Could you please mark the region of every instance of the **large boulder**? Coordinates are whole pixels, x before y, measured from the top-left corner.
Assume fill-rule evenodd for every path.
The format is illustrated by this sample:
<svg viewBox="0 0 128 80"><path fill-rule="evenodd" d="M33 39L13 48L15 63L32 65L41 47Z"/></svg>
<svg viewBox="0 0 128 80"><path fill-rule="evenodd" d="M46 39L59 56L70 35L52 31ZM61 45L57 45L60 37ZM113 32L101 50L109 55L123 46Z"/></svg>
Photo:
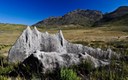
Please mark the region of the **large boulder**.
<svg viewBox="0 0 128 80"><path fill-rule="evenodd" d="M92 66L94 68L107 65L109 64L109 61L107 60L102 61L102 60L97 59L92 56L91 56L85 52L86 53L80 53L76 54L72 53L63 53L51 52L47 52L39 51L37 50L36 52L32 54L26 59L21 63L28 66L33 70L33 71L38 72L38 71L44 73L44 74L50 72L55 71L53 70L59 69L64 67L68 67L76 65L78 65L83 62L87 61L90 62L90 63Z"/></svg>
<svg viewBox="0 0 128 80"><path fill-rule="evenodd" d="M82 62L86 60L90 60L90 62L94 64L94 67L100 67L98 66L108 65L109 63L109 59L114 58L112 57L119 58L120 56L114 52L110 49L109 49L106 51L104 51L99 48L95 49L91 47L80 45L82 44L75 44L71 43L64 39L63 35L61 30L57 33L53 35L50 35L48 32L42 33L37 30L36 27L32 30L31 31L30 27L27 27L27 29L23 31L23 32L19 38L12 47L9 51L9 55L8 56L9 62L14 62L12 63L21 62L31 64L33 64L35 60L35 59L39 61L37 62L40 62L41 67L44 73L45 72L48 70L53 70L57 68L66 67L68 67L72 65L76 65L81 63Z"/></svg>
<svg viewBox="0 0 128 80"><path fill-rule="evenodd" d="M66 52L66 45L65 47L66 40L65 42L61 31L58 31L60 32L54 35L51 35L46 32L44 33L39 32L36 28L36 26L32 31L29 26L28 28L27 26L27 29L23 31L23 33L21 35L9 51L9 55L8 56L9 62L21 62L25 59L31 54L35 52L37 50L47 52Z"/></svg>

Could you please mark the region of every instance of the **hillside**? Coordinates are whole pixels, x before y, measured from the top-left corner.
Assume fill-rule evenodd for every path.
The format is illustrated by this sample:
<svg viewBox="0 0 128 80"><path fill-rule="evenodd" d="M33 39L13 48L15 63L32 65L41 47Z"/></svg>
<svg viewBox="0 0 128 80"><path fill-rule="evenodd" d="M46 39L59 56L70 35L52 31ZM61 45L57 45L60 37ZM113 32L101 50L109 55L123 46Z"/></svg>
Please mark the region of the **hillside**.
<svg viewBox="0 0 128 80"><path fill-rule="evenodd" d="M103 18L99 21L95 23L95 26L128 26L128 6L122 6L120 7L114 11L106 14L104 14Z"/></svg>
<svg viewBox="0 0 128 80"><path fill-rule="evenodd" d="M106 14L102 14L100 11L92 10L82 10L78 9L70 12L62 16L56 17L51 17L43 20L33 25L33 26L44 27L44 26L47 27L54 27L67 25L70 26L68 25L73 25L74 27L77 26L89 27L91 26L95 27L93 26L97 27L102 26L127 26L128 24L128 6L122 6L118 8L114 11Z"/></svg>
<svg viewBox="0 0 128 80"><path fill-rule="evenodd" d="M53 26L68 25L73 25L88 26L92 26L92 24L99 20L103 17L102 13L100 11L92 10L82 10L79 9L72 11L62 16L58 17L51 17L47 19L41 21L33 25L34 26L40 26L38 27L47 26Z"/></svg>
<svg viewBox="0 0 128 80"><path fill-rule="evenodd" d="M128 26L128 14L124 15L120 17L115 18L107 22L103 23L105 25L107 23L109 25L122 26L123 25L124 26Z"/></svg>

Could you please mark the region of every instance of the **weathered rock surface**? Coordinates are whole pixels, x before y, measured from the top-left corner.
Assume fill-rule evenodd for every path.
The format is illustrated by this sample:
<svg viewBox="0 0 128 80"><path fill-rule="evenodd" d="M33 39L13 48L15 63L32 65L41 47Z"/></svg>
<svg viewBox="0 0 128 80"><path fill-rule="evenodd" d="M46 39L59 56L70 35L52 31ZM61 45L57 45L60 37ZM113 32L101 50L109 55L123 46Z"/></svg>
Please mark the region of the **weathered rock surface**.
<svg viewBox="0 0 128 80"><path fill-rule="evenodd" d="M12 47L9 52L8 58L9 60L9 62L15 62L13 63L20 62L29 62L33 63L35 61L28 58L35 58L39 61L40 61L43 72L45 72L48 70L53 70L59 67L68 67L75 64L76 65L81 63L82 61L87 60L91 61L94 65L94 67L102 66L104 65L108 65L109 63L109 59L113 58L111 57L119 58L119 55L118 55L114 52L109 49L106 51L104 51L98 48L96 49L90 47L84 46L80 44L74 44L70 43L66 40L64 38L61 29L57 34L51 35L48 32L42 33L37 30L36 27L32 30L31 31L30 27L27 27L27 29L23 31L23 32L19 38L16 42Z"/></svg>
<svg viewBox="0 0 128 80"><path fill-rule="evenodd" d="M9 61L12 62L22 61L31 54L35 52L37 50L47 52L66 52L66 48L65 50L66 47L64 43L64 39L61 31L58 33L54 35L51 35L46 32L47 33L43 33L39 32L35 27L34 30L31 30L30 27L27 27L27 29L23 31L23 32L12 48L10 49L8 57L9 57Z"/></svg>
<svg viewBox="0 0 128 80"><path fill-rule="evenodd" d="M38 69L41 68L40 71L44 73L48 72L48 71L52 72L53 70L58 69L64 67L69 67L73 65L78 65L83 62L86 61L87 61L91 62L91 66L92 64L94 68L101 66L104 66L109 64L109 61L103 61L95 58L91 56L85 52L86 53L80 53L76 54L72 53L62 53L52 52L48 52L36 51L35 53L31 54L28 58L23 61L23 64L31 66L32 69L34 70L38 68ZM34 66L37 65L39 66Z"/></svg>

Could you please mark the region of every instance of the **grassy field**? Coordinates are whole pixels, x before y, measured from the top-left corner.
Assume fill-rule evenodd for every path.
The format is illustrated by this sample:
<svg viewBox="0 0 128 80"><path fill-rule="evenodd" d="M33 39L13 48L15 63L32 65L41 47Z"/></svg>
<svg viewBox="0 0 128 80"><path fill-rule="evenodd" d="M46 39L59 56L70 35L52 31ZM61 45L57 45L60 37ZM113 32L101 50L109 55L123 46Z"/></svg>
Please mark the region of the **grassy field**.
<svg viewBox="0 0 128 80"><path fill-rule="evenodd" d="M111 27L105 28L107 27L97 27L95 28L87 28L73 29L63 29L63 28L61 29L64 35L65 39L72 42L77 41L88 41L86 42L95 41L105 41L105 42L117 40L128 40L126 39L128 36L128 31L124 31L119 28ZM43 32L48 31L51 35L52 33L56 33L59 31L56 29L43 29L45 30L39 29L39 31Z"/></svg>
<svg viewBox="0 0 128 80"><path fill-rule="evenodd" d="M105 27L87 28L72 29L66 28L62 29L65 39L71 42L85 45L90 46L95 48L100 47L98 48L106 49L109 47L114 51L118 53L122 53L122 55L128 55L128 30L126 26L122 26L122 28L118 26L115 27L113 26L109 27ZM101 70L100 68L93 71L92 70L90 64L84 63L78 66L72 67L67 69L63 69L57 72L57 73L59 74L54 74L56 73L49 74L46 76L52 79L62 78L62 80L68 79L75 80L73 79L80 80L82 79L80 78L88 78L91 80L128 80L128 75L127 77L128 71L128 65L127 61L122 61L122 60L118 62L118 66L116 62L116 61L113 60L111 65L106 68L107 67L103 67ZM7 72L8 73L13 70L14 67L18 65L16 65L8 64L6 58L8 54L8 52L11 47L26 27L25 25L4 24L0 24L0 71L0 80L6 80L10 78L10 77L7 76ZM43 32L48 31L50 35L51 34L59 32L57 31L59 30L55 28L51 29L44 29L38 28L39 31ZM21 77L17 77L18 79L16 80L22 80L22 78ZM26 70L24 71L29 71L27 70ZM57 75L60 74L62 75ZM87 71L88 73L86 73ZM89 69L89 72L88 71Z"/></svg>
<svg viewBox="0 0 128 80"><path fill-rule="evenodd" d="M63 29L62 27L62 31L64 35L65 39L71 42L89 42L87 43L94 41L92 42L97 41L107 42L114 41L127 41L128 39L128 32L121 30L123 29L117 28L115 30L115 27L107 27L109 28L103 27L97 27L95 28L88 28L72 29ZM26 27L27 26L21 25L17 25L11 24L13 25L7 24L0 24L0 44L1 49L0 50L0 54L7 56L7 54L9 49L14 43L20 35L22 32ZM58 30L54 28L55 29L43 29L39 28L39 31L43 32L47 31L51 34L59 32L58 31ZM1 47L2 46L7 46L5 47Z"/></svg>
<svg viewBox="0 0 128 80"><path fill-rule="evenodd" d="M7 55L9 50L12 45L13 45L17 38L26 27L24 26L26 25L14 24L0 24L0 55L8 56Z"/></svg>

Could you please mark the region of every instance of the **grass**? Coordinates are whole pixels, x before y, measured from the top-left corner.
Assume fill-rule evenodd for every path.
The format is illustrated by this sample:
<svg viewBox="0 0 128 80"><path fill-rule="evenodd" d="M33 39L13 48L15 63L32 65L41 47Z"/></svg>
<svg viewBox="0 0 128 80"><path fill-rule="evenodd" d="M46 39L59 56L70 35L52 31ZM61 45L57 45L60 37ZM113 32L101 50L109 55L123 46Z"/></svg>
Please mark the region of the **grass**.
<svg viewBox="0 0 128 80"><path fill-rule="evenodd" d="M67 30L62 30L65 38L66 39L70 41L105 41L118 40L120 38L121 39L125 38L128 34L127 32L117 31L108 31L110 30L107 31L103 30L99 30L96 28L92 29L79 29L75 30L77 29ZM55 33L58 31L56 30L52 29L54 30L48 30L49 33Z"/></svg>
<svg viewBox="0 0 128 80"><path fill-rule="evenodd" d="M25 27L23 27L27 25L17 24L8 24L4 23L6 24L2 23L2 25L0 22L0 30L3 31L14 31L14 30L18 31L22 31Z"/></svg>
<svg viewBox="0 0 128 80"><path fill-rule="evenodd" d="M81 80L79 76L78 78L76 71L75 73L72 69L66 69L68 68L64 69L62 68L60 72L60 76L61 74L60 79L63 80Z"/></svg>
<svg viewBox="0 0 128 80"><path fill-rule="evenodd" d="M16 39L21 33L25 28L25 25L13 24L0 24L0 44L4 44L9 45L14 43Z"/></svg>
<svg viewBox="0 0 128 80"><path fill-rule="evenodd" d="M120 30L121 31L117 30L118 31L114 30L114 31L109 29L108 27L107 29L102 27L103 28L99 27L101 28L81 28L75 29L71 28L70 30L70 28L64 29L62 27L62 31L64 35L65 39L71 42L75 42L79 41L84 42L99 41L109 42L110 41L126 40L127 40L127 39L128 32L124 32ZM8 52L10 47L12 46L10 45L13 45L16 40L20 35L22 33L23 29L25 29L26 26L22 25L10 25L9 27L9 24L3 24L5 25L0 24L0 45L9 45L11 46L5 47L6 48L0 50L0 53L3 53L3 55L7 56L7 52ZM51 34L53 33L57 33L58 31L59 30L55 28L51 29L43 29L39 28L38 27L39 31L43 32L47 31Z"/></svg>

